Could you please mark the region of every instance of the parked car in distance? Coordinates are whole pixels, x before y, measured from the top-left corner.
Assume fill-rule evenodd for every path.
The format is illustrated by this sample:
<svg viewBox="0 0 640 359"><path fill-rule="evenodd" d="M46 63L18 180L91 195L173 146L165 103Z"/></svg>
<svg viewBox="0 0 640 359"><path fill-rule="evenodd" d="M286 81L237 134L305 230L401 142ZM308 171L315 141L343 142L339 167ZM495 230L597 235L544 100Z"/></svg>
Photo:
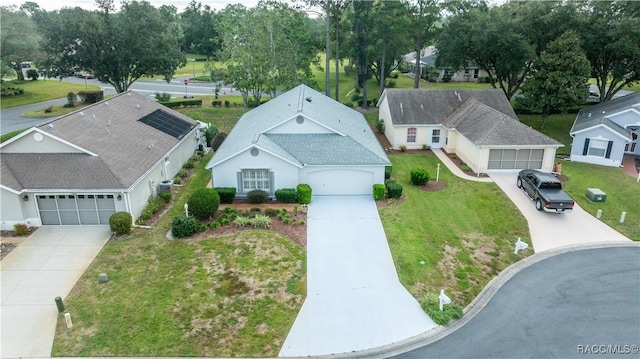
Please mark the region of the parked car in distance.
<svg viewBox="0 0 640 359"><path fill-rule="evenodd" d="M519 172L517 179L517 187L522 188L535 203L536 209L540 211L544 210L552 212L561 213L572 210L575 204L572 198L562 189L562 185L559 179L552 174L530 169L526 169Z"/></svg>

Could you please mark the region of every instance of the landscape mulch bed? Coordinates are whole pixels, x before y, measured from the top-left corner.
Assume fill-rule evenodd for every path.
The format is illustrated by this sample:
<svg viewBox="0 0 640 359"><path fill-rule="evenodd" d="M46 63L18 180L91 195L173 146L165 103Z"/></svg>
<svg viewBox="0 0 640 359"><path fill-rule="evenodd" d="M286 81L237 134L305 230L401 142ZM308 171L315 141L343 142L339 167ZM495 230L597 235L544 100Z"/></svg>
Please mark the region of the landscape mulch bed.
<svg viewBox="0 0 640 359"><path fill-rule="evenodd" d="M38 227L28 227L28 234L23 236L18 236L12 231L7 230L3 231L0 231L0 260L4 259L11 251L17 247L17 245L25 239L35 231Z"/></svg>

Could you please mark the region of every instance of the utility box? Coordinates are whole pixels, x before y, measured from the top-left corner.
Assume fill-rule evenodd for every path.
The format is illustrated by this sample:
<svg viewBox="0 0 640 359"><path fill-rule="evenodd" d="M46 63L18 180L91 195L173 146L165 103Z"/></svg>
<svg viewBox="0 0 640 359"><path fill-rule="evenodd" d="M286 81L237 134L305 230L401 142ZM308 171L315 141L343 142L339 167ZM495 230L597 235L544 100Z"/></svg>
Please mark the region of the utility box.
<svg viewBox="0 0 640 359"><path fill-rule="evenodd" d="M586 197L593 202L605 202L607 194L597 188L588 188L586 193Z"/></svg>

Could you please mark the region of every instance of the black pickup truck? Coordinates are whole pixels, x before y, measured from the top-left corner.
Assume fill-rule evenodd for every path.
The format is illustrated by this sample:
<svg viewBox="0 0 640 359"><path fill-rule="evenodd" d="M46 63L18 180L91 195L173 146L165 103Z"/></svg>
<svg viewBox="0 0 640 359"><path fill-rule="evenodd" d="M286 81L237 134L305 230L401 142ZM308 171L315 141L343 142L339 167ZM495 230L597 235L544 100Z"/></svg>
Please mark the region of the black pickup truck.
<svg viewBox="0 0 640 359"><path fill-rule="evenodd" d="M535 201L536 209L540 211L544 210L558 213L562 213L573 209L574 202L570 196L563 191L561 182L552 174L534 170L527 169L519 172L517 179L517 186L525 191L531 199Z"/></svg>

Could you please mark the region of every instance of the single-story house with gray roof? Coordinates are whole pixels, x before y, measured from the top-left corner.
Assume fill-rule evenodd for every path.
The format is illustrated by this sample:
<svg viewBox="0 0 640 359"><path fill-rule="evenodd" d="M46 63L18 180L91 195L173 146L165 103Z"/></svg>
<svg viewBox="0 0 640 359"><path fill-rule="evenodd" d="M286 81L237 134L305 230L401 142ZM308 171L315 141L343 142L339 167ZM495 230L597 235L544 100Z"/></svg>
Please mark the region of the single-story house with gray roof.
<svg viewBox="0 0 640 359"><path fill-rule="evenodd" d="M172 179L198 147L200 139L197 122L183 115L134 92L129 91L81 109L37 127L33 127L0 145L1 175L0 181L1 207L1 226L3 230L12 230L15 224L26 224L30 226L51 225L108 225L109 217L116 211L128 211L135 220L140 216L149 198L156 195L165 181Z"/></svg>
<svg viewBox="0 0 640 359"><path fill-rule="evenodd" d="M385 134L394 149L420 149L426 146L436 149L440 148L459 157L476 173L484 173L492 171L512 171L524 169L538 169L550 172L553 168L556 151L562 144L520 122L503 91L499 89L477 90L401 89L385 89L378 103L380 121L384 122Z"/></svg>
<svg viewBox="0 0 640 359"><path fill-rule="evenodd" d="M256 189L267 191L273 197L276 190L284 188L295 188L298 184L305 183L310 185L314 195L354 195L371 194L373 184L384 183L384 170L390 163L383 149L362 114L304 85L300 85L243 115L206 166L212 173L212 183L214 187L235 187L239 198Z"/></svg>
<svg viewBox="0 0 640 359"><path fill-rule="evenodd" d="M570 159L574 161L610 166L621 166L624 154L640 155L640 146L638 146L638 136L640 132L640 93L637 92L583 109L578 113L569 135L573 138Z"/></svg>

